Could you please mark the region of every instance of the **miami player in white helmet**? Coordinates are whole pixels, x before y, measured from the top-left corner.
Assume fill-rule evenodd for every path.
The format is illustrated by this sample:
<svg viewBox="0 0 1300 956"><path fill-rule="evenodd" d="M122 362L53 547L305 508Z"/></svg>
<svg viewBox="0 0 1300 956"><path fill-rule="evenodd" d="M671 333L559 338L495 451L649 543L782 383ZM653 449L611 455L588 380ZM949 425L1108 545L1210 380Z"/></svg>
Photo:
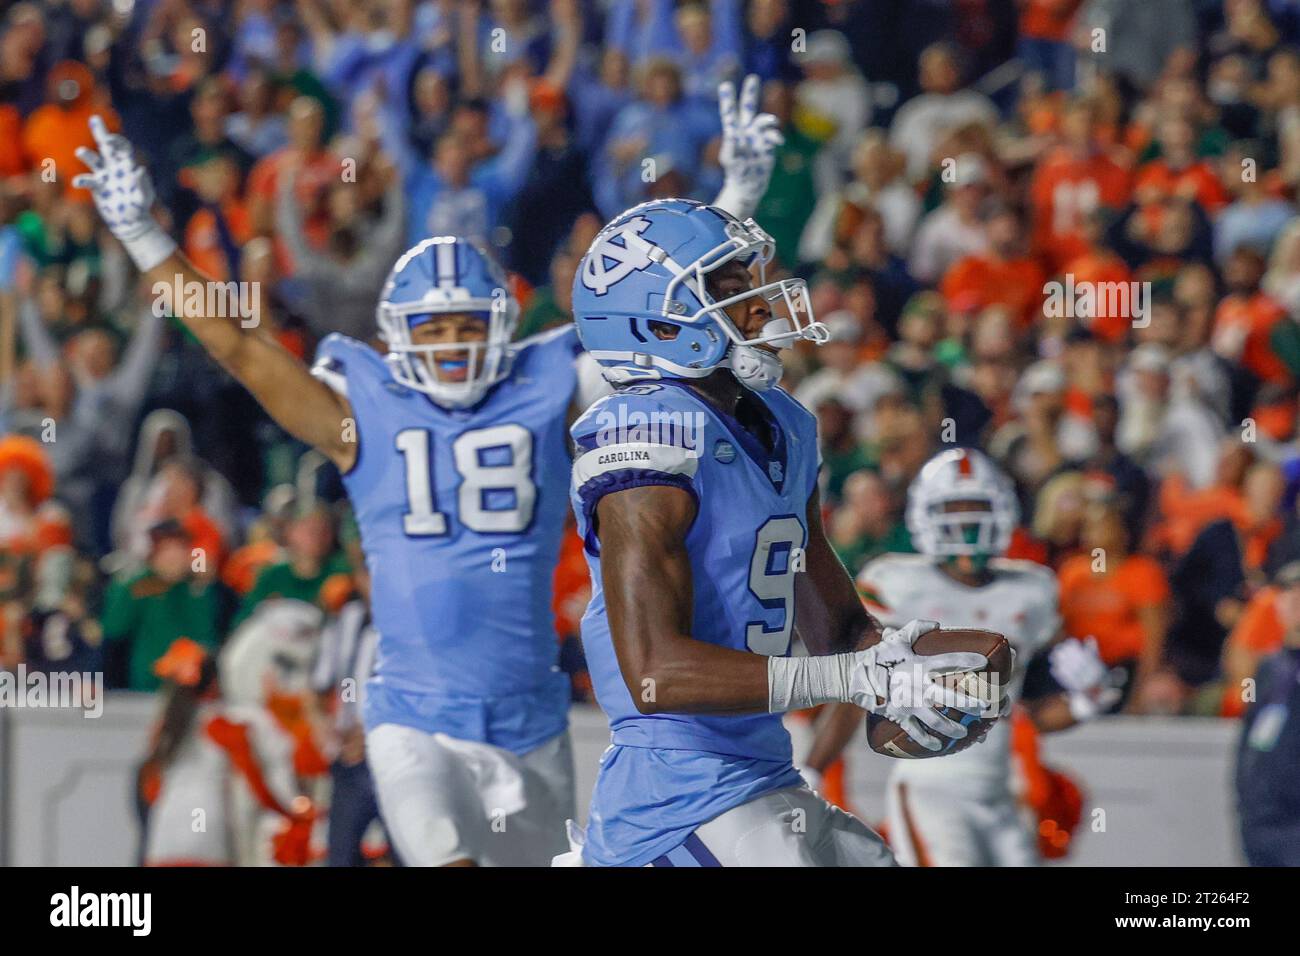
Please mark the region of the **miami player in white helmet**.
<svg viewBox="0 0 1300 956"><path fill-rule="evenodd" d="M1005 634L1017 654L1012 690L1040 731L1058 731L1106 712L1119 698L1093 641L1060 636L1057 581L1052 570L1035 562L1005 558L1020 513L1011 481L981 452L964 447L941 451L923 467L909 489L906 520L919 554L887 554L867 563L858 576L859 589L869 609L887 626L915 618L944 621L945 626L981 628ZM888 787L888 826L898 860L905 865L966 866L1025 866L1039 863L1034 834L1023 817L1012 786L1010 721L999 721L982 744L941 760L897 760ZM839 705L823 723L805 764L814 777L833 761L860 723L862 712L851 705ZM1025 699L1025 675L1032 669L1036 677Z"/></svg>

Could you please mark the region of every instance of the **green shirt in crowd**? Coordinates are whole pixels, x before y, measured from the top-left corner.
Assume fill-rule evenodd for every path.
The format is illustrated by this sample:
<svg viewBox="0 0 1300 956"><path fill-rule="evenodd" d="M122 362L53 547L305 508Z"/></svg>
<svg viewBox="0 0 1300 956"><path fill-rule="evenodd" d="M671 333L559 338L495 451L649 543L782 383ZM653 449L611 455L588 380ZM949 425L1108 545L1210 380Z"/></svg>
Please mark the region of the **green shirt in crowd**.
<svg viewBox="0 0 1300 956"><path fill-rule="evenodd" d="M863 535L848 545L835 547L835 551L850 573L856 576L863 566L874 558L887 553L915 553L910 534L903 521L896 521L882 537Z"/></svg>
<svg viewBox="0 0 1300 956"><path fill-rule="evenodd" d="M825 500L832 503L838 502L842 498L844 485L849 477L859 470L877 468L878 459L863 445L855 443L846 451L837 451L833 449L823 449L822 465L826 475Z"/></svg>
<svg viewBox="0 0 1300 956"><path fill-rule="evenodd" d="M171 585L148 569L123 579L114 580L107 590L102 618L104 641L127 641L127 685L130 690L153 691L162 683L152 670L154 662L164 654L176 638L187 637L214 651L219 645L218 629L221 610L216 587L210 583L188 578Z"/></svg>
<svg viewBox="0 0 1300 956"><path fill-rule="evenodd" d="M544 286L535 290L528 306L521 318L516 338L523 339L552 327L573 322L572 314L560 306L550 286Z"/></svg>
<svg viewBox="0 0 1300 956"><path fill-rule="evenodd" d="M768 188L756 209L755 220L774 238L777 255L783 265L792 269L797 265L799 240L817 202L813 171L814 162L823 142L789 124L782 130L785 141L776 151L774 168Z"/></svg>
<svg viewBox="0 0 1300 956"><path fill-rule="evenodd" d="M288 562L270 564L260 572L252 588L244 598L231 624L232 629L240 625L262 601L273 598L294 599L317 605L321 589L326 580L335 574L348 573L351 567L341 554L334 554L326 560L317 574L306 578L300 577Z"/></svg>

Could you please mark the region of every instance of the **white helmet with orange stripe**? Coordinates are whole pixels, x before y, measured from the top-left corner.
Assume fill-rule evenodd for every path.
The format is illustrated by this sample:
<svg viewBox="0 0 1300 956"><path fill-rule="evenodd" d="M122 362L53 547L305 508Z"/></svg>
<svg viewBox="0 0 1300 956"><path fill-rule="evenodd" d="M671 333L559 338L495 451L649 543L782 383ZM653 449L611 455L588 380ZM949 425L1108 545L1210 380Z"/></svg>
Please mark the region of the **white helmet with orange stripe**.
<svg viewBox="0 0 1300 956"><path fill-rule="evenodd" d="M1019 519L1019 506L1010 480L987 456L973 449L955 448L940 452L925 464L909 488L906 522L915 546L924 554L945 557L988 558L1005 554Z"/></svg>

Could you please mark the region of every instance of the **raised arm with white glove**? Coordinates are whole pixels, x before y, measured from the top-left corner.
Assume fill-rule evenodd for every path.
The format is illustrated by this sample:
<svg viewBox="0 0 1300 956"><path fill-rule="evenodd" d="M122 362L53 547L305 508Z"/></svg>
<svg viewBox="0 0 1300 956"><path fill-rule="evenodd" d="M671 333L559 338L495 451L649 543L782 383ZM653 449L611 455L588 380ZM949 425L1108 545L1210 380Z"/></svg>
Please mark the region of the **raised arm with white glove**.
<svg viewBox="0 0 1300 956"><path fill-rule="evenodd" d="M959 740L966 737L968 729L939 712L938 707L949 707L968 714L986 715L987 706L978 698L941 685L939 678L950 673L983 668L988 660L978 653L961 652L924 656L915 654L912 646L921 635L938 628L937 622L914 620L900 628L886 628L879 643L863 651L814 657L769 657L769 711L781 712L835 702L850 703L896 723L915 741L933 752L943 748L939 736Z"/></svg>
<svg viewBox="0 0 1300 956"><path fill-rule="evenodd" d="M719 156L724 175L723 187L713 204L726 210L742 221L751 218L768 187L774 166L776 148L784 142L777 119L773 114L757 112L761 82L758 76L751 74L744 79L738 106L734 84L727 80L719 86L719 107L723 130L723 140Z"/></svg>
<svg viewBox="0 0 1300 956"><path fill-rule="evenodd" d="M75 155L92 171L74 176L72 186L90 190L97 209L112 234L121 242L139 269L146 272L165 261L176 249L176 245L153 217L151 210L155 197L153 186L147 171L135 161L131 144L125 137L109 132L102 118L96 115L88 122L99 152L80 146Z"/></svg>
<svg viewBox="0 0 1300 956"><path fill-rule="evenodd" d="M248 326L229 309L210 307L214 295L199 296L200 308L190 308L187 301L172 301L171 289L201 286L211 293L217 285L224 291L227 283L210 280L187 259L151 214L155 194L146 170L135 162L132 146L125 137L109 132L101 117L93 116L89 125L98 150L79 148L76 155L92 171L74 177L73 186L90 190L99 214L152 285L157 305L162 305L191 332L213 358L243 384L273 418L291 434L326 454L343 472L349 469L356 459L356 443L344 438L352 411L346 400L311 374L307 366L276 339L269 323L254 322ZM253 299L260 306L259 289L252 288Z"/></svg>
<svg viewBox="0 0 1300 956"><path fill-rule="evenodd" d="M1055 645L1049 653L1049 665L1053 677L1066 693L1071 716L1078 722L1090 720L1112 708L1122 695L1122 690L1112 682L1110 670L1101 659L1095 637L1084 640L1069 637Z"/></svg>

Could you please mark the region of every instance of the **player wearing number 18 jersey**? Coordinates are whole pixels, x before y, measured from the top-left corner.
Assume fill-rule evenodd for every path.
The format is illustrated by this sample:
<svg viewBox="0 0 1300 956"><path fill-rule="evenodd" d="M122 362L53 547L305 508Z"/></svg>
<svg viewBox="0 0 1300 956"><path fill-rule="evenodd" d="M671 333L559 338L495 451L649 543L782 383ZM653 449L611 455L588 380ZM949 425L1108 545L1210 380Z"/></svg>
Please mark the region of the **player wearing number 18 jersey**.
<svg viewBox="0 0 1300 956"><path fill-rule="evenodd" d="M580 349L571 326L512 344L516 310L501 273L483 251L464 239L442 236L421 242L396 263L380 300L379 328L390 349L387 358L361 342L333 334L321 343L313 373L345 397L355 420L358 454L343 480L354 507L372 583L371 606L380 638L374 675L367 685L364 706L368 756L383 817L404 859L433 864L459 861L519 864L544 862L563 838L561 823L572 811L572 762L567 733L568 681L556 666L557 642L550 609L552 577L566 514L557 503L570 465L565 430L578 382L574 361ZM417 344L421 328L464 316L487 328L485 341ZM504 819L504 832L492 832L493 816Z"/></svg>
<svg viewBox="0 0 1300 956"><path fill-rule="evenodd" d="M234 375L287 431L321 451L339 468L355 509L370 572L373 611L380 638L378 670L364 701L368 756L382 815L401 858L409 864L545 863L563 844L563 820L572 814L572 761L566 729L567 683L555 666L557 646L549 609L550 584L565 516L569 456L564 430L578 387L576 336L571 329L514 344L518 308L498 267L471 242L449 236L426 239L398 259L381 294L377 315L386 356L360 342L333 335L322 343L314 370L286 351L258 318L177 300L166 303L216 360ZM128 142L94 119L91 125L99 150L78 152L91 171L75 181L91 191L99 212L160 296L175 288L204 288L205 280L151 217L152 187Z"/></svg>

